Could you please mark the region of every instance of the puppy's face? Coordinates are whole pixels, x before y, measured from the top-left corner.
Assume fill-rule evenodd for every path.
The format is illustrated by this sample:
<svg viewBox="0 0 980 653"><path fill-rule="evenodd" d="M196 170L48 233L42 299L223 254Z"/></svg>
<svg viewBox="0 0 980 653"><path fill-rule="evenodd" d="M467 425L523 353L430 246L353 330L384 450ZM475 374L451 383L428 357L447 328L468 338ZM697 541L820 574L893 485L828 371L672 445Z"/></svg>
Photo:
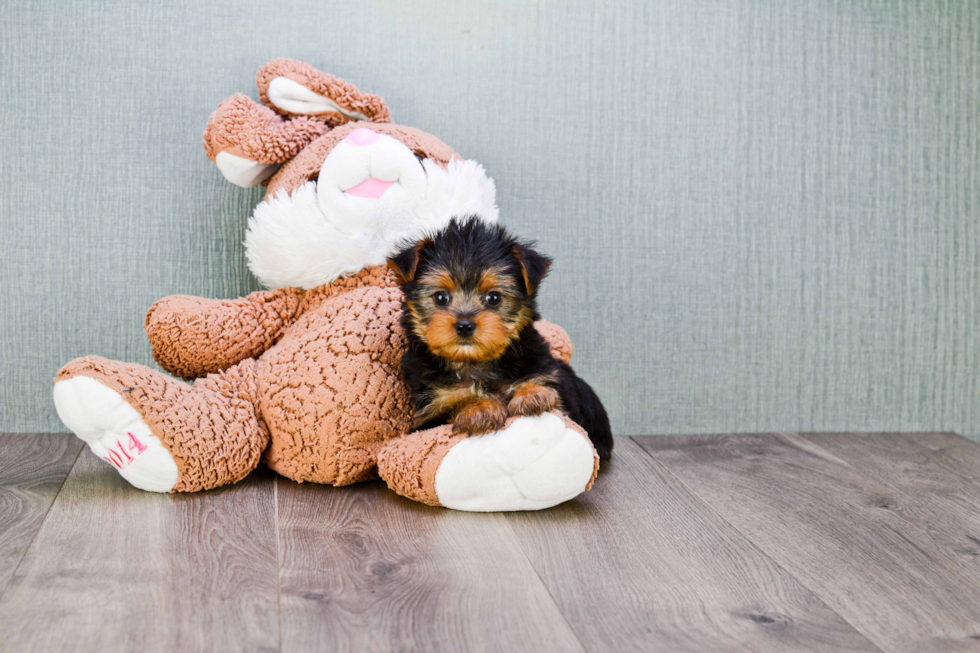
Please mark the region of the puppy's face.
<svg viewBox="0 0 980 653"><path fill-rule="evenodd" d="M432 265L420 270L416 283L407 295L407 307L415 334L425 342L434 354L454 362L486 362L500 357L509 345L532 320L533 310L520 285L520 281L504 264L478 269L455 269Z"/></svg>
<svg viewBox="0 0 980 653"><path fill-rule="evenodd" d="M433 354L457 363L481 363L499 358L536 316L535 298L538 285L547 272L551 260L534 251L529 244L515 239L504 228L472 218L464 221L453 219L445 229L429 238L404 249L388 260L389 267L395 272L406 298L405 309L412 334L427 344Z"/></svg>

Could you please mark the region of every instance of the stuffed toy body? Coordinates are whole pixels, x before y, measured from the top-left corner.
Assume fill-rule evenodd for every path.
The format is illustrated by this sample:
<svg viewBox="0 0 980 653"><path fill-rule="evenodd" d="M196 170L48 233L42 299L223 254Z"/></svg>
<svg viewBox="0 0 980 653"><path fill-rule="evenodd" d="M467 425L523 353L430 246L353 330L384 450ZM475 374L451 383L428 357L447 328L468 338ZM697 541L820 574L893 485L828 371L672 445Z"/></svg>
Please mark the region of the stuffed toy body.
<svg viewBox="0 0 980 653"><path fill-rule="evenodd" d="M232 301L174 296L156 302L147 313L145 326L157 363L183 381L143 366L89 355L64 365L55 379L54 400L62 421L135 487L156 492L194 492L237 482L264 460L274 471L296 481L343 485L380 477L397 493L424 503L474 511L542 509L569 499L591 486L599 461L584 431L561 413L511 418L500 431L472 438L454 434L448 426L412 433L412 404L399 368L405 345L400 320L402 294L384 261L405 239L445 225L455 215L477 214L496 221L495 188L478 163L462 159L434 136L392 123L384 101L298 61L274 60L258 71L261 105L240 94L222 103L209 121L203 140L207 153L228 180L242 186L268 182L268 192L250 220L245 242L250 269L268 289ZM559 360L569 361L572 346L562 329L543 321L536 324Z"/></svg>

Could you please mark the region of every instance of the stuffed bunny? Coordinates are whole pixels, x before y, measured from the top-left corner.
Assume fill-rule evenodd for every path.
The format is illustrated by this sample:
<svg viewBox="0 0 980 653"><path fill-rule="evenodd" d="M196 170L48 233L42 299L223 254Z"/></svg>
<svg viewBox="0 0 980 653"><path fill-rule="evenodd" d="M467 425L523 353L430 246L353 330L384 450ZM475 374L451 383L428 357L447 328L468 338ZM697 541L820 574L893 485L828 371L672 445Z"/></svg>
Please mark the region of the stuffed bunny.
<svg viewBox="0 0 980 653"><path fill-rule="evenodd" d="M143 366L89 355L64 365L55 379L54 400L62 421L135 487L155 492L192 492L237 482L263 461L276 472L296 481L343 485L380 477L397 493L423 503L473 511L540 509L568 500L592 486L599 460L583 430L560 413L511 418L502 430L474 438L457 435L448 426L412 433L412 405L399 369L405 343L400 324L401 292L384 262L406 238L443 226L455 215L478 215L489 222L497 219L494 184L477 162L463 159L433 135L392 123L384 101L301 62L279 59L264 65L256 75L261 105L240 93L220 104L204 131L205 152L229 181L243 187L266 182L269 190L249 221L245 243L249 268L268 289L231 301L172 295L149 308L144 325L156 360L167 372L194 382L189 384ZM570 359L572 347L562 329L542 321L536 325L562 360Z"/></svg>

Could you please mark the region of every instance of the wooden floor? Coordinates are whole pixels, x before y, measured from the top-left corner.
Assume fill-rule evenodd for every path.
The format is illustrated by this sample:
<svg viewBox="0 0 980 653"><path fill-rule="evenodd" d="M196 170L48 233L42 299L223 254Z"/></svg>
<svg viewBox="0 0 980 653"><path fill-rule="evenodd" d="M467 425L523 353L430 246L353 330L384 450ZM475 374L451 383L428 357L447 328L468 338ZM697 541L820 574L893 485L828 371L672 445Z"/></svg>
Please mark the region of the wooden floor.
<svg viewBox="0 0 980 653"><path fill-rule="evenodd" d="M0 435L0 651L730 651L980 651L980 447L954 434L772 434L618 439L615 460L604 466L592 492L556 508L536 513L470 514L430 508L398 497L376 482L342 489L296 484L262 470L231 488L192 495L154 495L133 489L71 436L59 435Z"/></svg>

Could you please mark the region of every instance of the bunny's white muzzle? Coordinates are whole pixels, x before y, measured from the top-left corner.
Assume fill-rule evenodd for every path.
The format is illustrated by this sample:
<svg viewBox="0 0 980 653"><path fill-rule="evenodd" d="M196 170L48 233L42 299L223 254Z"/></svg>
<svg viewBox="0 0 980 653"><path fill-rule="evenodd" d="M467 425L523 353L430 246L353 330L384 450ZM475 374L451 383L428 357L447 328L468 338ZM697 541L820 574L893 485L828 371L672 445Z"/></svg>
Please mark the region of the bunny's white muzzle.
<svg viewBox="0 0 980 653"><path fill-rule="evenodd" d="M409 148L392 137L362 128L354 131L332 149L322 165L317 182L317 192L321 210L338 230L351 237L389 231L393 226L392 221L404 224L405 216L413 215L427 199L428 176L421 162Z"/></svg>

